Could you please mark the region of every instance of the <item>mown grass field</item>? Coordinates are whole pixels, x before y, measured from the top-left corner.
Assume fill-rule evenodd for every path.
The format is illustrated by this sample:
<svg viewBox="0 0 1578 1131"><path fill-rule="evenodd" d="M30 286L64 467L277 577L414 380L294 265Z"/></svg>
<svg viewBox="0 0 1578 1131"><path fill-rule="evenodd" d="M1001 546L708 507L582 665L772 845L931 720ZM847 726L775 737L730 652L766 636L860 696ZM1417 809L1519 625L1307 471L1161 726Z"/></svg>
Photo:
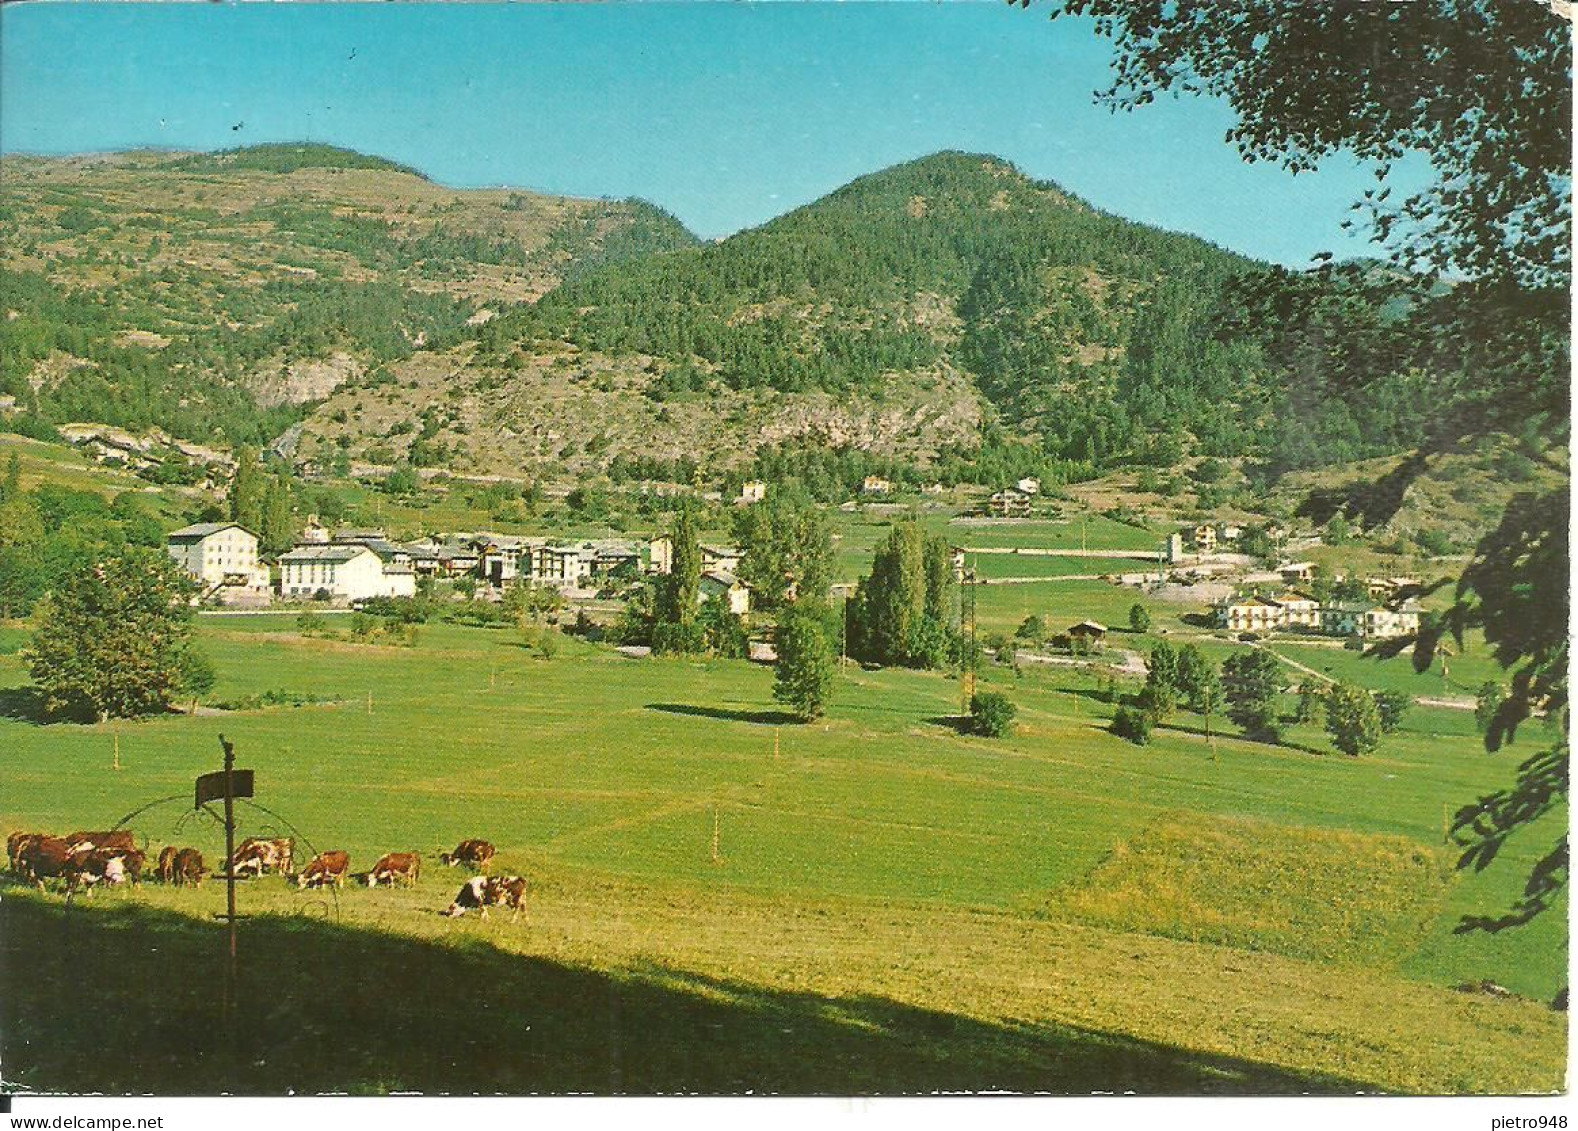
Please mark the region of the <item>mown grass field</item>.
<svg viewBox="0 0 1578 1131"><path fill-rule="evenodd" d="M108 824L149 801L171 798L130 822L154 844L190 843L217 857L219 830L189 814L192 777L218 765L220 732L258 774L258 809L240 805L247 833L293 828L316 848L346 848L361 869L389 849L428 854L416 890L300 894L272 877L243 887L237 1038L221 1038L221 889L112 891L74 902L6 889L0 1026L7 1082L20 1087L128 1091L675 1091L878 1092L997 1088L1062 1092L1541 1092L1563 1087L1566 1018L1543 1005L1565 981L1565 904L1529 927L1492 936L1453 933L1465 911L1504 909L1559 820L1509 844L1497 868L1464 878L1441 847L1443 812L1510 780L1515 756L1485 756L1460 712L1418 709L1373 757L1336 756L1310 727L1281 749L1220 737L1212 748L1186 713L1139 749L1105 733L1111 711L1093 677L1077 670L986 674L1021 707L1015 734L997 742L956 733L957 683L939 674L844 669L827 720L798 727L775 715L769 670L737 661L637 660L571 641L553 661L531 659L512 633L430 625L412 649L301 638L288 617L205 618L200 636L222 672L217 701L283 688L336 702L94 727L28 721L17 628L0 635L0 827L62 830ZM451 921L439 915L460 881L432 855L465 836L487 836L535 886L528 917ZM1500 1000L1451 988L1486 978L1521 995ZM123 1056L91 1056L108 1039ZM117 732L122 770L109 768Z"/></svg>

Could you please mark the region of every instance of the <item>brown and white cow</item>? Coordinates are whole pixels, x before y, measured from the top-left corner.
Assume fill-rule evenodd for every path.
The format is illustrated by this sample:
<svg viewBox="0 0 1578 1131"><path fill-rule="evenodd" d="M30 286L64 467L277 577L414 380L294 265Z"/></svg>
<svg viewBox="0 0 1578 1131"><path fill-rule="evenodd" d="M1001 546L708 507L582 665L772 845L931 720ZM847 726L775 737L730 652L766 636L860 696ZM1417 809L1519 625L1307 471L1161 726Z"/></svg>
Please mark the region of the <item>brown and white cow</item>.
<svg viewBox="0 0 1578 1131"><path fill-rule="evenodd" d="M86 849L114 848L131 850L136 847L131 830L120 829L103 831L80 831L72 833L63 838L74 852Z"/></svg>
<svg viewBox="0 0 1578 1131"><path fill-rule="evenodd" d="M23 851L27 845L48 837L51 834L32 832L16 832L9 835L7 839L7 852L10 869L14 873L21 873L21 859Z"/></svg>
<svg viewBox="0 0 1578 1131"><path fill-rule="evenodd" d="M187 882L199 887L208 870L200 852L194 848L184 847L175 852L172 863L172 876L175 886L184 886Z"/></svg>
<svg viewBox="0 0 1578 1131"><path fill-rule="evenodd" d="M35 884L42 890L44 880L50 878L70 879L74 855L67 841L63 837L41 836L25 843L20 850L18 871L27 882Z"/></svg>
<svg viewBox="0 0 1578 1131"><path fill-rule="evenodd" d="M334 850L319 853L297 877L298 888L314 887L332 884L336 887L342 887L349 870L349 853L342 850Z"/></svg>
<svg viewBox="0 0 1578 1131"><path fill-rule="evenodd" d="M289 870L293 855L293 840L287 837L269 839L249 838L238 846L232 859L231 871L238 876L249 873L255 877L271 871L283 873Z"/></svg>
<svg viewBox="0 0 1578 1131"><path fill-rule="evenodd" d="M139 883L145 860L144 854L139 849L93 848L74 853L67 875L68 889L75 890L79 885L91 889L97 885L114 886L125 883Z"/></svg>
<svg viewBox="0 0 1578 1131"><path fill-rule="evenodd" d="M444 914L449 917L459 917L468 910L477 909L481 918L488 918L488 908L494 906L505 906L512 910L512 918L518 916L522 908L528 882L523 877L515 876L489 877L479 876L466 881Z"/></svg>
<svg viewBox="0 0 1578 1131"><path fill-rule="evenodd" d="M415 886L420 874L420 857L415 853L387 853L381 857L367 875L367 883L369 887L375 887L386 880L392 888L398 880L403 880L410 886Z"/></svg>
<svg viewBox="0 0 1578 1131"><path fill-rule="evenodd" d="M461 841L453 852L447 852L440 855L441 862L447 866L463 864L476 871L486 871L495 854L495 847L488 841L474 838Z"/></svg>

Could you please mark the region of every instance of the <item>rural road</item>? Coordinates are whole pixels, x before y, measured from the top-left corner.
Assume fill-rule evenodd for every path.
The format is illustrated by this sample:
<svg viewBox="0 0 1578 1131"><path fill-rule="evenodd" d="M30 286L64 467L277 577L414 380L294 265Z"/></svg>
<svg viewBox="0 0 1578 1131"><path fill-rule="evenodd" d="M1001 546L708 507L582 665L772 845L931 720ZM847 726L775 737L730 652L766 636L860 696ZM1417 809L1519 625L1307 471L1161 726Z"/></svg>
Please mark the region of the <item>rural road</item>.
<svg viewBox="0 0 1578 1131"><path fill-rule="evenodd" d="M1114 550L1101 549L1086 550L1043 548L989 547L966 547L963 552L971 554L1032 556L1041 557L1058 557L1120 559L1143 561L1154 563L1159 555L1154 551Z"/></svg>
<svg viewBox="0 0 1578 1131"><path fill-rule="evenodd" d="M1414 696L1411 701L1418 705L1459 710L1474 710L1478 704L1471 698L1435 696ZM1282 662L1325 682L1332 684L1337 682L1334 678L1289 658L1264 645L1257 644L1258 647L1272 655Z"/></svg>

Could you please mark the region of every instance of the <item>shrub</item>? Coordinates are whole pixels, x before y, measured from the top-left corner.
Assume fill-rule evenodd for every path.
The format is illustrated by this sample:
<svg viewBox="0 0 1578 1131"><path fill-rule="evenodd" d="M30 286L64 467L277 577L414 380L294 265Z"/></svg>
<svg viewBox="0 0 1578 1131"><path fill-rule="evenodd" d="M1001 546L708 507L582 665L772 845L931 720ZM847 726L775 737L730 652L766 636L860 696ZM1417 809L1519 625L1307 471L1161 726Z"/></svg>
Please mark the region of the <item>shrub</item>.
<svg viewBox="0 0 1578 1131"><path fill-rule="evenodd" d="M1115 713L1112 725L1113 733L1138 745L1145 745L1148 741L1154 722L1153 717L1146 711L1138 707L1120 706Z"/></svg>
<svg viewBox="0 0 1578 1131"><path fill-rule="evenodd" d="M1407 694L1395 691L1380 691L1373 694L1383 734L1393 733L1399 728L1404 717L1411 704L1411 699Z"/></svg>
<svg viewBox="0 0 1578 1131"><path fill-rule="evenodd" d="M1373 752L1379 744L1382 733L1382 723L1374 698L1366 690L1347 684L1336 684L1329 690L1326 701L1326 726L1336 748L1351 756Z"/></svg>
<svg viewBox="0 0 1578 1131"><path fill-rule="evenodd" d="M971 724L974 732L987 737L1001 737L1009 733L1018 710L1003 694L994 692L981 692L971 698Z"/></svg>

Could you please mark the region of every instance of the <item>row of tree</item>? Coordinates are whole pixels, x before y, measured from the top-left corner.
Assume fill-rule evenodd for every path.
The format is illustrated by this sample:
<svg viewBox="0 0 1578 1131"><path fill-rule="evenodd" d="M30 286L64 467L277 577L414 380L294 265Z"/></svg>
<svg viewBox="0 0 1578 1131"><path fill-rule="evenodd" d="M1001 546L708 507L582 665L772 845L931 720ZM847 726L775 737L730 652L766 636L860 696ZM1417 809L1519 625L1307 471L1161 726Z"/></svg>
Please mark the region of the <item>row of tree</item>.
<svg viewBox="0 0 1578 1131"><path fill-rule="evenodd" d="M1182 705L1204 717L1206 736L1211 736L1213 718L1221 712L1253 740L1277 744L1282 739L1282 717L1277 703L1286 686L1279 660L1267 650L1255 648L1235 653L1224 661L1220 670L1195 646L1160 641L1150 650L1145 685L1114 713L1113 732L1141 745L1148 741L1152 728ZM1384 735L1399 728L1410 701L1404 693L1388 691L1374 692L1338 681L1322 688L1308 682L1300 686L1295 722L1323 722L1336 749L1353 756L1374 752Z"/></svg>

